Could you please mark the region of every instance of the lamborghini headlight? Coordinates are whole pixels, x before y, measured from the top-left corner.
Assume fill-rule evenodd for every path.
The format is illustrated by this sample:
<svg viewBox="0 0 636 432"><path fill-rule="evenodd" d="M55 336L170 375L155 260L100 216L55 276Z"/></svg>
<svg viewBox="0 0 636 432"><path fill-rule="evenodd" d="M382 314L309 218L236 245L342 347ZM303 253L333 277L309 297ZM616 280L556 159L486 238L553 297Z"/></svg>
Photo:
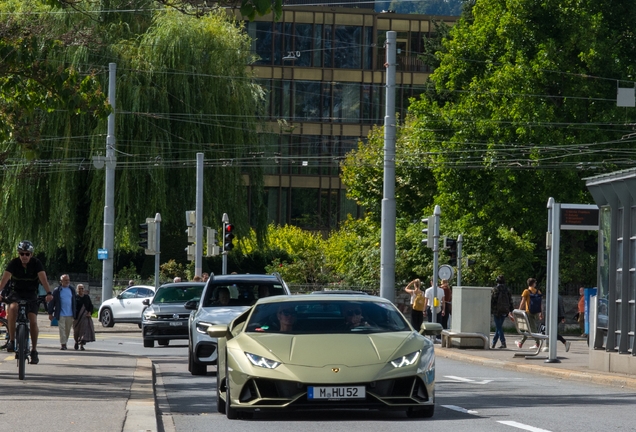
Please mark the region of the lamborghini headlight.
<svg viewBox="0 0 636 432"><path fill-rule="evenodd" d="M269 369L274 369L280 365L280 362L274 361L267 358L246 352L245 354L251 363L255 366L261 367Z"/></svg>
<svg viewBox="0 0 636 432"><path fill-rule="evenodd" d="M420 351L416 351L407 355L402 356L395 359L390 362L395 368L399 368L412 365L416 363L419 358Z"/></svg>
<svg viewBox="0 0 636 432"><path fill-rule="evenodd" d="M213 324L205 322L197 322L196 325L196 331L199 333L207 335L207 331L208 327L212 326Z"/></svg>

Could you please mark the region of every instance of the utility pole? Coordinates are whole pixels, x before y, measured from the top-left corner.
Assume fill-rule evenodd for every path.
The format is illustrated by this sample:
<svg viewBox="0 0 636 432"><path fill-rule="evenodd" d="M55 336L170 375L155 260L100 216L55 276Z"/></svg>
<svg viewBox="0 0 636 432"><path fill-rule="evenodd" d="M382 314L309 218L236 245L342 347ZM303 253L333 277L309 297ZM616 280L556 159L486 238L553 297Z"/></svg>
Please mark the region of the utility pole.
<svg viewBox="0 0 636 432"><path fill-rule="evenodd" d="M395 144L396 130L395 107L396 63L396 31L387 31L386 36L386 87L384 133L384 166L382 211L381 222L381 253L380 296L394 302L395 294L395 257L396 223L395 180Z"/></svg>
<svg viewBox="0 0 636 432"><path fill-rule="evenodd" d="M434 221L433 232L433 243L432 247L433 253L433 271L432 284L434 297L433 304L431 307L431 312L432 322L436 324L437 320L435 309L435 303L439 304L440 300L438 297L438 286L439 248L439 228L441 212L440 205L435 205L433 216Z"/></svg>
<svg viewBox="0 0 636 432"><path fill-rule="evenodd" d="M195 215L196 219L195 226L195 276L201 276L202 274L203 238L203 187L204 153L196 153L196 206Z"/></svg>
<svg viewBox="0 0 636 432"><path fill-rule="evenodd" d="M155 289L158 290L160 283L160 277L159 279L160 271L160 235L161 217L160 213L156 213L154 221L155 221L156 231L155 259Z"/></svg>
<svg viewBox="0 0 636 432"><path fill-rule="evenodd" d="M463 236L459 233L457 240L457 283L456 281L457 286L461 286L461 278L462 272L461 274L462 262L462 254Z"/></svg>
<svg viewBox="0 0 636 432"><path fill-rule="evenodd" d="M226 251L225 246L224 247L223 245L222 258L222 275L228 274L227 273L227 257L228 251ZM225 212L222 217L223 231L223 235L222 244L224 245L225 243L225 231L226 231L225 227L229 222L229 216Z"/></svg>
<svg viewBox="0 0 636 432"><path fill-rule="evenodd" d="M115 137L116 85L116 63L109 63L109 81L108 96L112 111L108 116L107 129L105 169L105 200L103 234L103 247L107 252L107 258L103 260L102 281L102 301L112 298L113 286L114 240L115 213L114 206L115 182L115 168L116 164L115 149L116 142Z"/></svg>

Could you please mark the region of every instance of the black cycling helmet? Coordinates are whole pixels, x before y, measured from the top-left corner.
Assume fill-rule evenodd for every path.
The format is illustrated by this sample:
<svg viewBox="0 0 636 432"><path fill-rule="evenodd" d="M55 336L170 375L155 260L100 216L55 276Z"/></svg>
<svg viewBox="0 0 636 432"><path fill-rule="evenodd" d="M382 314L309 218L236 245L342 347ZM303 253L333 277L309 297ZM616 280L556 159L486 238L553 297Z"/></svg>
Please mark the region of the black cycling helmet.
<svg viewBox="0 0 636 432"><path fill-rule="evenodd" d="M32 254L33 254L34 250L34 246L31 242L27 240L24 240L18 243L17 250L19 252L28 252Z"/></svg>

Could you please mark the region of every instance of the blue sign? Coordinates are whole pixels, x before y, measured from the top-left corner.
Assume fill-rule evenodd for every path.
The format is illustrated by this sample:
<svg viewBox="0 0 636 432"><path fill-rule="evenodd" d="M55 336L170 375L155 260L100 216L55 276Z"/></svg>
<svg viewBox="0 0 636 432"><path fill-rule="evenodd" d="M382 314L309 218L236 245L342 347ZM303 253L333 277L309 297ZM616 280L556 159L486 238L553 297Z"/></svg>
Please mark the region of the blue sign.
<svg viewBox="0 0 636 432"><path fill-rule="evenodd" d="M108 259L108 250L106 249L98 249L97 254L97 258L100 260L104 260Z"/></svg>

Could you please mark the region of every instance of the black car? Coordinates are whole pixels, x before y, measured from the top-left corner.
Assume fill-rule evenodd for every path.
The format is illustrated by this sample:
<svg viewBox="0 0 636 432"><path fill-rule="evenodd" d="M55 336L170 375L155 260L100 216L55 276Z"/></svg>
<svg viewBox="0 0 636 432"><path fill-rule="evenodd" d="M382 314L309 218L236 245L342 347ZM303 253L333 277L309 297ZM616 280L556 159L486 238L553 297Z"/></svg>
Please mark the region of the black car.
<svg viewBox="0 0 636 432"><path fill-rule="evenodd" d="M184 307L185 303L191 300L196 301L200 300L205 283L201 282L180 282L166 284L159 287L152 300L144 299L144 304L148 305L142 315L142 331L144 347L153 347L156 340L159 345L165 346L169 345L170 340L188 340L188 320L191 312Z"/></svg>

